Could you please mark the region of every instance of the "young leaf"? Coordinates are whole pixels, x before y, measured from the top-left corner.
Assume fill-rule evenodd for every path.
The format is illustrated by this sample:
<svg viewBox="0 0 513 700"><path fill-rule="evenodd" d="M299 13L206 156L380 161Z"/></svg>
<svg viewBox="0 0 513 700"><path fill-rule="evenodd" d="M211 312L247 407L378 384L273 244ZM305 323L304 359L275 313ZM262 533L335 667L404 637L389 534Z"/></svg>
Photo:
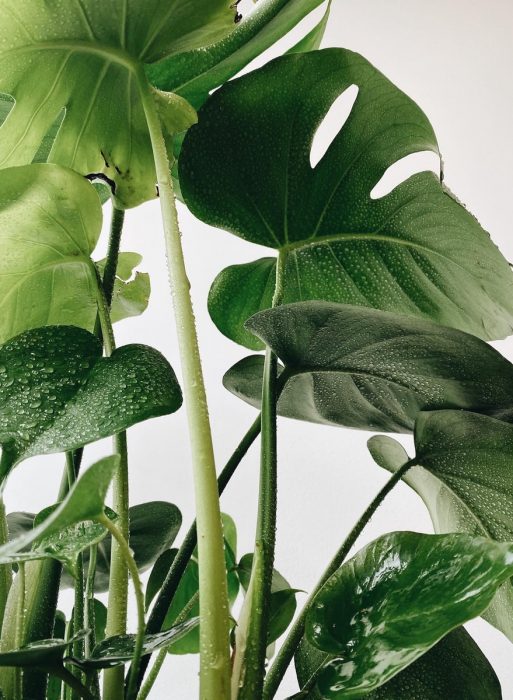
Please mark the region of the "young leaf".
<svg viewBox="0 0 513 700"><path fill-rule="evenodd" d="M416 463L402 479L418 493L428 508L436 532L463 532L503 541L513 541L513 425L484 416L460 411L442 411L420 414L415 427ZM510 578L500 589L483 616L513 641L513 582ZM384 436L374 436L368 443L372 455L378 464L389 471L394 472L409 459L401 445Z"/></svg>
<svg viewBox="0 0 513 700"><path fill-rule="evenodd" d="M384 685L364 697L368 700L439 700L444 697L453 700L502 700L500 683L491 665L465 628L461 627L451 632L426 653ZM303 639L295 656L295 665L299 684L302 688L330 657L309 644L307 640ZM323 700L316 688L304 694L298 694L298 700Z"/></svg>
<svg viewBox="0 0 513 700"><path fill-rule="evenodd" d="M289 378L279 400L279 414L313 422L401 432L412 430L416 416L421 409L462 408L491 413L513 409L513 365L487 344L475 337L425 320L366 308L316 301L287 305L261 312L248 321L247 327L273 349L285 366ZM239 362L225 375L224 384L229 390L255 406L260 405L263 358L252 357Z"/></svg>
<svg viewBox="0 0 513 700"><path fill-rule="evenodd" d="M147 89L143 67L171 55L208 45L228 34L234 25L235 12L229 0L195 0L193 9L187 0L178 0L170 4L164 0L148 0L128 3L88 0L72 3L49 3L42 0L21 4L15 0L4 0L0 7L0 91L10 95L17 101L0 129L0 167L31 163L45 136L65 108L65 114L49 155L49 160L72 168L83 175L98 175L112 184L118 206L133 206L155 196L155 171L149 135L139 91ZM187 128L194 119L194 111L177 96L169 101L156 94L168 125L170 120L181 130Z"/></svg>
<svg viewBox="0 0 513 700"><path fill-rule="evenodd" d="M107 491L115 471L120 463L117 454L103 459L93 465L83 473L62 502L56 507L40 522L36 522L35 526L30 530L0 547L0 563L9 563L15 555L35 544L44 547L46 542L51 546L52 538L57 537L56 544L60 535L76 524L97 519L104 513L104 503ZM32 558L31 552L27 552L28 558ZM99 538L104 534L102 529Z"/></svg>
<svg viewBox="0 0 513 700"><path fill-rule="evenodd" d="M453 629L483 612L491 601L498 587L513 574L513 545L460 534L434 535L402 532L388 534L371 543L345 564L331 577L314 599L307 615L306 634L308 641L321 650L335 656L319 673L317 684L322 697L328 699L360 697L376 689L412 663Z"/></svg>
<svg viewBox="0 0 513 700"><path fill-rule="evenodd" d="M147 309L151 289L149 274L133 270L141 263L143 257L138 254L127 252L120 252L119 254L110 313L112 323L141 314ZM97 266L103 276L106 259L97 262Z"/></svg>
<svg viewBox="0 0 513 700"><path fill-rule="evenodd" d="M72 450L101 438L115 434L140 421L177 411L181 404L181 392L173 371L163 356L154 349L140 345L130 345L119 348L108 358L101 358L101 344L93 335L79 328L64 326L50 326L25 332L0 347L0 443L3 448L2 477L16 464L30 456Z"/></svg>
<svg viewBox="0 0 513 700"><path fill-rule="evenodd" d="M343 49L328 49L317 52L288 55L219 88L202 108L199 123L187 132L178 164L183 198L195 215L210 224L225 229L249 241L276 249L286 255L283 277L284 303L316 298L372 307L426 318L473 333L486 339L509 335L513 321L512 272L484 229L441 183L436 174L425 172L413 176L382 198L373 199L370 194L389 167L403 157L421 151L439 151L430 122L416 104L359 55ZM275 271L269 260L257 261L254 273L247 265L221 273L210 301L211 316L224 333L242 343L240 328L249 315L268 303L268 279ZM354 84L359 89L352 113L316 167L310 166L310 152L315 132L336 98ZM241 275L235 308L229 292L239 271Z"/></svg>

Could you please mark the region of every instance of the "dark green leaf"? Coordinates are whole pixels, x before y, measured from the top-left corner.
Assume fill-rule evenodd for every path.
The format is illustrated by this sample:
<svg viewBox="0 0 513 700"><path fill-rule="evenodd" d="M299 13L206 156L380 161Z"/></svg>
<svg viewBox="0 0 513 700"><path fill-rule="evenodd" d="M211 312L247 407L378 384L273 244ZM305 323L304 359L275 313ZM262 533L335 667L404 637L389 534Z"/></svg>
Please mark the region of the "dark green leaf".
<svg viewBox="0 0 513 700"><path fill-rule="evenodd" d="M133 206L155 196L155 172L152 150L141 99L141 90L148 90L142 67L172 55L208 45L229 33L234 25L235 10L229 0L195 0L193 10L187 0L179 0L170 4L164 0L123 3L106 3L102 0L83 0L73 3L49 3L42 0L26 3L4 0L0 6L0 91L11 95L17 102L0 130L0 167L30 163L64 108L65 115L51 147L49 160L72 168L83 175L97 175L111 182L119 206ZM178 96L165 96L155 93L164 124L182 130L194 120L194 111Z"/></svg>
<svg viewBox="0 0 513 700"><path fill-rule="evenodd" d="M491 601L498 587L513 574L513 545L461 534L434 535L404 532L385 535L364 548L333 575L316 596L307 614L306 633L308 641L322 651L335 655L319 674L317 683L321 696L328 699L360 697L384 684L426 652L450 631L483 612Z"/></svg>
<svg viewBox="0 0 513 700"><path fill-rule="evenodd" d="M499 681L492 667L470 635L461 627L450 633L416 661L383 686L365 696L369 700L440 700L444 698L452 700L502 700L502 695ZM300 687L304 686L310 679L330 657L318 650L303 639L295 658L296 671ZM307 700L323 700L316 688L298 697Z"/></svg>
<svg viewBox="0 0 513 700"><path fill-rule="evenodd" d="M25 533L33 528L35 514L24 512L15 512L7 514L8 531L10 540L13 540Z"/></svg>
<svg viewBox="0 0 513 700"><path fill-rule="evenodd" d="M412 430L416 416L421 409L462 408L501 414L513 408L513 366L495 350L476 337L424 320L361 307L311 301L288 305L261 312L248 321L247 327L272 348L284 364L291 377L286 384L278 404L279 414L313 422L401 432ZM255 406L260 404L263 357L252 357L239 362L225 375L224 384L229 390Z"/></svg>
<svg viewBox="0 0 513 700"><path fill-rule="evenodd" d="M18 667L25 668L29 667L42 668L57 666L61 665L62 658L65 652L76 640L84 638L85 632L82 631L67 641L55 638L34 642L14 651L0 653L0 666L5 667Z"/></svg>
<svg viewBox="0 0 513 700"><path fill-rule="evenodd" d="M413 176L382 198L373 199L370 194L389 167L407 155L422 151L439 151L430 122L416 104L359 55L343 49L329 49L285 56L218 89L202 108L199 123L187 132L180 157L179 173L183 199L198 218L255 243L276 249L286 256L283 275L284 303L313 299L342 302L428 318L490 339L510 334L513 321L512 270L479 224L442 184L436 174L425 172ZM217 321L225 315L221 330L239 342L244 341L241 327L248 316L269 302L268 288L263 282L263 266L272 275L270 264L257 261L254 272L247 267L229 268L227 281L217 280L213 318ZM353 84L360 88L351 114L318 164L312 169L309 155L316 131L335 99ZM238 288L234 307L232 297L219 291ZM238 271L241 275L238 287L234 278Z"/></svg>
<svg viewBox="0 0 513 700"><path fill-rule="evenodd" d="M415 427L416 465L402 479L417 492L426 504L437 532L463 532L502 541L513 541L513 426L485 416L459 411L442 411L420 414ZM499 590L492 603L483 616L513 641L513 580L508 580ZM369 441L369 450L379 465L393 472L409 459L403 448L394 441L384 436L376 436Z"/></svg>
<svg viewBox="0 0 513 700"><path fill-rule="evenodd" d="M75 327L55 326L28 331L11 340L0 348L0 444L4 447L3 461L4 474L13 465L31 456L71 450L119 432L140 421L177 411L181 404L181 392L172 369L163 356L154 349L141 345L129 345L119 348L108 358L101 358L101 343L87 331Z"/></svg>

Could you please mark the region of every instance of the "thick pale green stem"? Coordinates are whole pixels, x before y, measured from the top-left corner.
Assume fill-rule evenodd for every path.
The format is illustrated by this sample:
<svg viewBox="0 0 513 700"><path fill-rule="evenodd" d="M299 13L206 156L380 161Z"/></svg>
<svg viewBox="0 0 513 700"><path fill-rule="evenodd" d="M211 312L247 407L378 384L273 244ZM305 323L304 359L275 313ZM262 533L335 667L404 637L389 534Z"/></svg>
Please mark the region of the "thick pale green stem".
<svg viewBox="0 0 513 700"><path fill-rule="evenodd" d="M5 565L0 565L0 626L3 621L8 597L12 582L12 566L3 564ZM5 507L1 493L0 496L0 545L5 544L8 540L9 534Z"/></svg>
<svg viewBox="0 0 513 700"><path fill-rule="evenodd" d="M232 678L232 698L240 700L253 700L262 696L265 671L268 626L272 575L274 563L277 499L277 359L269 347L266 352L262 388L260 488L257 528L251 577L236 633L236 647ZM276 285L272 307L278 306L281 302L283 294L283 273L286 262L285 254L280 253L277 263L276 274Z"/></svg>
<svg viewBox="0 0 513 700"><path fill-rule="evenodd" d="M183 377L183 388L188 418L197 516L200 607L200 700L230 700L229 678L230 670L229 631L229 615L222 529L212 439L194 316L182 248L173 187L166 147L152 89L140 79L142 100L153 148L159 191L170 281L174 306Z"/></svg>
<svg viewBox="0 0 513 700"><path fill-rule="evenodd" d="M303 608L296 619L284 643L280 649L270 669L265 682L263 700L271 700L275 695L287 668L291 661L304 633L306 615L311 603L321 588L343 563L361 533L385 498L414 463L408 461L388 480L364 512L338 550L308 598Z"/></svg>

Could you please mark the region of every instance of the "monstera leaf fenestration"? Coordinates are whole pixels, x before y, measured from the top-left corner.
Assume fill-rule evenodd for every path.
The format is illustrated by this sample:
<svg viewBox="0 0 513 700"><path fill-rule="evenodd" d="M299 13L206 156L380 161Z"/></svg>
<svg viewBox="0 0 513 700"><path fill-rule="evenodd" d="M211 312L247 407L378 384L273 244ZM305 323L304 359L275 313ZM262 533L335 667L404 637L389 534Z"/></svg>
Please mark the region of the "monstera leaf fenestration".
<svg viewBox="0 0 513 700"><path fill-rule="evenodd" d="M155 196L155 171L150 141L140 91L149 89L143 67L174 54L206 46L220 39L232 30L236 12L230 0L111 0L107 3L102 0L36 0L20 3L15 0L4 0L0 6L0 91L14 97L15 103L0 130L0 167L26 164L32 161L47 133L65 110L64 117L49 154L49 160L69 167L84 175L98 175L110 182L118 205L122 207L134 206ZM158 108L171 132L178 132L188 127L194 118L194 112L181 98L154 93Z"/></svg>
<svg viewBox="0 0 513 700"><path fill-rule="evenodd" d="M216 91L201 110L199 123L187 132L178 165L183 198L194 214L208 223L225 229L249 241L278 250L283 258L284 303L315 298L378 308L428 318L475 334L486 339L503 337L511 332L513 317L513 275L507 263L480 225L441 183L438 176L430 172L417 173L384 197L373 199L370 194L389 167L407 155L422 151L439 151L430 122L416 104L359 55L339 48L282 57ZM213 320L226 336L255 349L262 347L242 326L251 314L270 305L275 273L275 258L266 258L253 263L228 268L215 280L208 303ZM335 99L353 84L359 88L352 112L318 164L312 168L309 154L316 130Z"/></svg>
<svg viewBox="0 0 513 700"><path fill-rule="evenodd" d="M492 418L462 411L440 411L420 414L415 427L416 454L414 460L417 466L412 467L402 479L418 493L427 506L436 531L440 533L461 532L488 537L501 541L513 541L513 426ZM483 617L513 640L513 582L510 578L500 589ZM389 471L394 472L409 460L404 448L391 438L384 436L375 436L369 440L369 448L376 462Z"/></svg>
<svg viewBox="0 0 513 700"><path fill-rule="evenodd" d="M260 312L248 321L247 327L271 348L285 366L287 379L278 402L278 411L281 415L316 423L399 432L411 431L420 409L462 408L509 417L513 408L513 365L488 344L474 336L421 319L367 308L319 301L310 301L286 305ZM237 363L224 377L224 384L233 393L256 407L261 405L263 356L250 356Z"/></svg>

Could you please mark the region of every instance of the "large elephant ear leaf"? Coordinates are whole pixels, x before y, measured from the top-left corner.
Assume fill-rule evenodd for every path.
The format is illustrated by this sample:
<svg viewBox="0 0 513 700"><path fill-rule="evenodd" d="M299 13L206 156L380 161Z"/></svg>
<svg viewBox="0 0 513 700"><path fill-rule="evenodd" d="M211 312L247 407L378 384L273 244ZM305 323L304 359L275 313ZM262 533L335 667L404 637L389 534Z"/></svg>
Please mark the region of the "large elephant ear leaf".
<svg viewBox="0 0 513 700"><path fill-rule="evenodd" d="M489 417L461 411L441 411L420 414L415 427L416 463L402 479L421 496L429 511L437 533L460 532L489 537L499 541L513 541L513 425ZM499 590L483 617L513 640L513 583L510 578ZM374 436L369 442L369 448L376 463L393 473L409 459L403 449L393 440L385 436Z"/></svg>
<svg viewBox="0 0 513 700"><path fill-rule="evenodd" d="M152 417L173 413L180 407L182 400L181 391L172 368L161 354L152 348L141 345L129 345L119 348L108 358L101 357L102 348L96 337L82 329L66 326L49 326L27 332L11 340L0 348L0 444L3 448L0 475L3 479L14 465L31 456L71 450L121 431L136 423Z"/></svg>
<svg viewBox="0 0 513 700"><path fill-rule="evenodd" d="M370 195L389 167L406 156L421 151L439 152L430 122L416 104L359 55L343 49L328 49L283 57L218 89L202 108L199 123L187 132L179 161L179 174L183 198L194 214L209 224L225 229L253 243L276 249L285 258L283 275L284 303L314 298L372 307L426 318L488 338L504 337L511 332L513 317L513 273L485 231L441 183L439 177L430 171L416 174L379 199ZM241 328L249 313L268 303L269 293L263 279L246 266L228 269L229 283L218 278L216 294L210 305L214 320L230 317L221 327L222 332L241 343ZM359 90L350 115L318 164L311 166L310 153L315 133L335 99L354 84ZM228 293L237 271L241 276L235 309ZM242 281L250 276L254 282L246 287ZM262 260L254 264L261 270Z"/></svg>
<svg viewBox="0 0 513 700"><path fill-rule="evenodd" d="M46 136L65 109L65 114L48 156L49 161L70 167L84 175L96 175L110 182L119 207L131 207L155 196L156 179L150 140L141 99L141 90L149 90L143 67L171 55L206 46L220 39L232 30L236 12L230 0L180 0L170 3L165 0L126 1L82 0L73 3L38 0L20 3L15 0L4 0L0 6L0 91L14 97L15 103L0 130L0 167L26 164L32 161ZM179 97L169 100L156 93L159 111L163 111L163 123L181 131L194 121L194 111Z"/></svg>
<svg viewBox="0 0 513 700"><path fill-rule="evenodd" d="M378 688L420 657L452 630L483 612L489 604L498 588L513 572L513 545L461 534L430 535L408 532L387 534L369 544L337 571L317 594L308 610L306 622L306 639L318 649L333 656L316 677L321 697L330 700L362 696Z"/></svg>
<svg viewBox="0 0 513 700"><path fill-rule="evenodd" d="M378 689L364 696L368 700L392 700L405 699L439 700L444 697L453 700L502 700L501 686L496 674L489 662L471 636L461 627L450 633L416 661ZM304 687L321 667L329 660L330 655L317 650L304 637L295 656L296 673L300 687ZM323 700L317 688L296 696L298 700Z"/></svg>
<svg viewBox="0 0 513 700"><path fill-rule="evenodd" d="M280 381L285 382L278 404L278 410L281 415L317 423L400 432L411 431L420 409L463 408L502 415L513 407L513 365L485 342L471 335L424 320L367 308L317 301L286 305L260 312L248 321L247 328L270 347L284 364L285 372ZM225 387L254 406L260 406L263 360L262 356L252 356L237 363L224 377Z"/></svg>

